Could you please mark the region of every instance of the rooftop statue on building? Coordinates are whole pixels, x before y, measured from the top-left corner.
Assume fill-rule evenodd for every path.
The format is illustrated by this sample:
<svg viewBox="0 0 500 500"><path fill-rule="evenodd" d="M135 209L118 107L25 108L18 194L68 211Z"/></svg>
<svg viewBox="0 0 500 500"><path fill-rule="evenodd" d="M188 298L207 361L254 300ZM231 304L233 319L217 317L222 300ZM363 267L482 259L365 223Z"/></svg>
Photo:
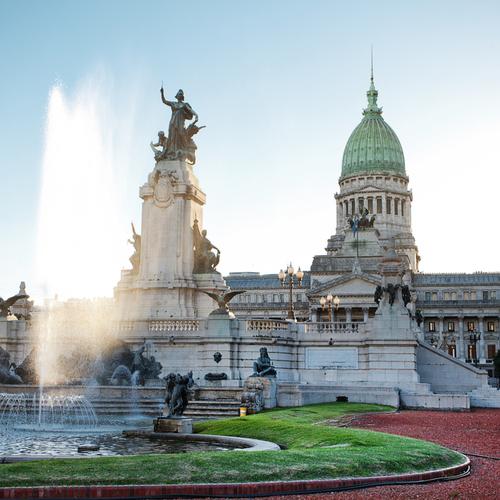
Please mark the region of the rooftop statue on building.
<svg viewBox="0 0 500 500"><path fill-rule="evenodd" d="M167 138L162 130L158 135L158 142L151 145L157 161L164 160L185 160L192 164L196 163L196 151L197 147L192 138L202 127L197 126L198 118L197 114L188 103L184 102L184 93L182 89L178 91L175 97L177 101L170 101L165 98L163 85L160 90L162 102L171 108L172 112L168 132ZM194 117L194 121L185 127L186 120L192 120ZM161 150L157 150L156 147L161 147Z"/></svg>

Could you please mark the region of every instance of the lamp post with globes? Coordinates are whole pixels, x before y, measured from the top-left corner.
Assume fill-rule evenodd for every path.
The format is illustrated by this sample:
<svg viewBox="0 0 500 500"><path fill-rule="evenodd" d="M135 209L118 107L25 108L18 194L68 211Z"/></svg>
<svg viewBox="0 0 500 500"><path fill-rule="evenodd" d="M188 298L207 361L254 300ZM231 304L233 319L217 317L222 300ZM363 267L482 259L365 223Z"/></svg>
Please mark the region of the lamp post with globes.
<svg viewBox="0 0 500 500"><path fill-rule="evenodd" d="M289 290L289 303L287 319L294 321L296 320L295 315L293 303L293 288L296 286L301 289L304 273L299 267L296 273L291 263L286 269L286 272L280 269L278 276L281 283L282 287L288 286ZM294 276L296 279L297 284L295 284Z"/></svg>
<svg viewBox="0 0 500 500"><path fill-rule="evenodd" d="M328 294L326 297L322 296L319 301L323 311L324 309L325 311L325 305L327 305L328 309L328 321L332 323L332 303L336 310L339 308L340 300L338 296L333 297L332 294Z"/></svg>
<svg viewBox="0 0 500 500"><path fill-rule="evenodd" d="M474 359L472 359L473 364L476 366L478 365L477 346L477 342L478 343L481 337L481 332L476 332L473 328L473 330L469 332L469 337L470 345L474 345L474 351L473 349L474 355Z"/></svg>

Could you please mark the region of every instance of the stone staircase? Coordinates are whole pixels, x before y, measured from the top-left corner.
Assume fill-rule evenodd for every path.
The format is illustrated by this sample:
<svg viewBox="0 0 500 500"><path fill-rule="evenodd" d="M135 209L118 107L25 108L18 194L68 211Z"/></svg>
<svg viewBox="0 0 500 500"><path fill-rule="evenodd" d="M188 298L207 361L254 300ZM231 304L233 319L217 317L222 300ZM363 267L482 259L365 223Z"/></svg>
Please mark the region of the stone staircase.
<svg viewBox="0 0 500 500"><path fill-rule="evenodd" d="M183 415L197 420L206 419L218 419L234 417L239 415L241 388L201 388L196 390ZM160 415L163 409L164 400L161 396L140 395L135 398L97 395L89 399L95 411L98 416L120 419L133 416L156 417Z"/></svg>
<svg viewBox="0 0 500 500"><path fill-rule="evenodd" d="M469 393L470 399L470 403L471 407L479 407L500 408L500 390L495 388L491 386L482 386L475 389Z"/></svg>
<svg viewBox="0 0 500 500"><path fill-rule="evenodd" d="M190 400L188 405L184 413L184 416L196 419L220 419L240 416L239 415L240 402L236 400L218 401L214 400Z"/></svg>

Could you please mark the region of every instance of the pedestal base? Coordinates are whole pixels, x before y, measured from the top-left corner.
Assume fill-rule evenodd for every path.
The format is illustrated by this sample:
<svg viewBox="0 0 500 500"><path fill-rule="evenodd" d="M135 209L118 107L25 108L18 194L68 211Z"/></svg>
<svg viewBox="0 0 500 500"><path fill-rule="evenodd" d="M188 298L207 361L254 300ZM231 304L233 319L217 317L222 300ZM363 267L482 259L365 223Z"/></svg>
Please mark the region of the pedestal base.
<svg viewBox="0 0 500 500"><path fill-rule="evenodd" d="M176 433L191 434L193 431L192 423L192 419L183 417L175 417L171 418L165 417L159 417L154 420L154 432L163 432Z"/></svg>

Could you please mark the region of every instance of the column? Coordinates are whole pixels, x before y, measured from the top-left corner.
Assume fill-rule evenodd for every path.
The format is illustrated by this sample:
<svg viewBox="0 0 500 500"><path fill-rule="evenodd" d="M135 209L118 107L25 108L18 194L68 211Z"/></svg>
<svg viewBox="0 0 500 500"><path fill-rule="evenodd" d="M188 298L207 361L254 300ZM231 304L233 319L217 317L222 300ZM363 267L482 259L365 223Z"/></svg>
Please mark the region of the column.
<svg viewBox="0 0 500 500"><path fill-rule="evenodd" d="M317 314L317 310L314 306L311 310L311 318L312 322L316 322L318 321Z"/></svg>
<svg viewBox="0 0 500 500"><path fill-rule="evenodd" d="M369 309L367 308L363 308L363 321L366 323L368 320L368 315Z"/></svg>
<svg viewBox="0 0 500 500"><path fill-rule="evenodd" d="M379 214L385 219L383 220L387 220L386 209L386 197L384 194L382 197L382 214Z"/></svg>
<svg viewBox="0 0 500 500"><path fill-rule="evenodd" d="M346 309L345 307L346 315L346 321L347 323L351 323L352 321L352 311L351 307L347 307Z"/></svg>
<svg viewBox="0 0 500 500"><path fill-rule="evenodd" d="M359 210L358 197L354 196L355 212L353 213L358 214L359 212Z"/></svg>
<svg viewBox="0 0 500 500"><path fill-rule="evenodd" d="M438 344L438 348L442 348L443 336L443 322L444 318L441 314L441 316L439 316L438 330L439 337Z"/></svg>
<svg viewBox="0 0 500 500"><path fill-rule="evenodd" d="M459 316L458 319L458 329L457 350L457 357L462 360L464 361L465 359L465 353L464 334L463 327L464 325L463 316Z"/></svg>
<svg viewBox="0 0 500 500"><path fill-rule="evenodd" d="M331 321L332 323L335 322L336 318L335 316L336 312L335 307L332 307L331 312Z"/></svg>
<svg viewBox="0 0 500 500"><path fill-rule="evenodd" d="M479 350L477 354L477 356L479 359L479 363L482 363L481 364L486 362L484 334L484 316L479 316L478 319L479 331L480 335L480 339L478 343L479 345Z"/></svg>

